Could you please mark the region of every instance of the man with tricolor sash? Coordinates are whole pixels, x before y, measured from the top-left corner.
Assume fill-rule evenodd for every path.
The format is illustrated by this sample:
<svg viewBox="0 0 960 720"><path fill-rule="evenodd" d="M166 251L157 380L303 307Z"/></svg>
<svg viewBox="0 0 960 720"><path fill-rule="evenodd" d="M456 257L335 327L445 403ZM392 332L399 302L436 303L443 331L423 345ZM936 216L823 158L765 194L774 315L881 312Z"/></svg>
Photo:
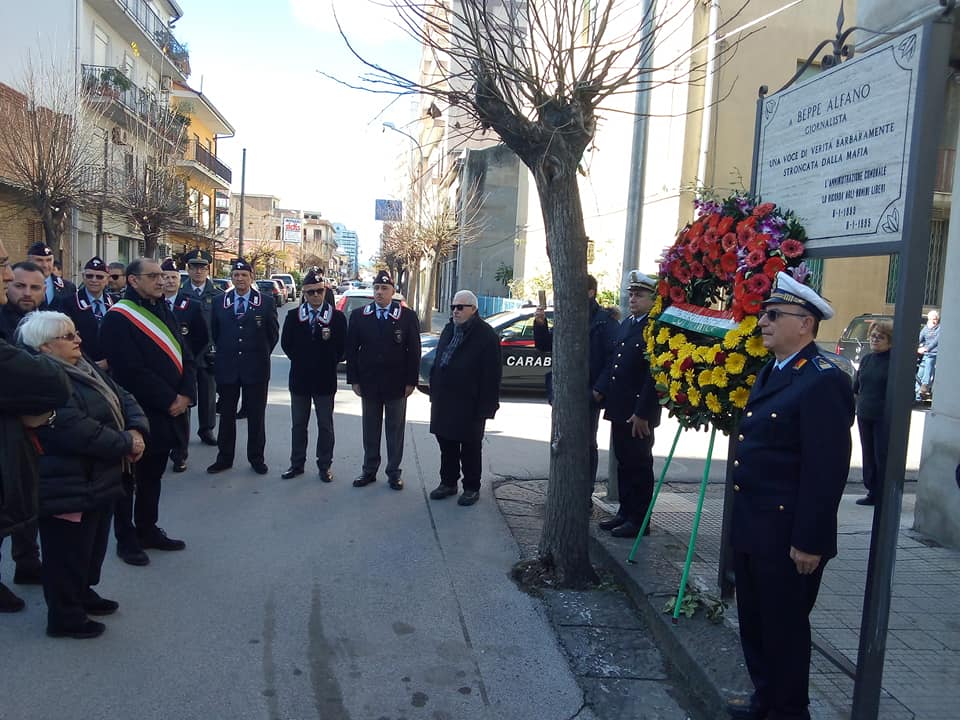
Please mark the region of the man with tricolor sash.
<svg viewBox="0 0 960 720"><path fill-rule="evenodd" d="M162 476L177 436L177 424L190 405L195 403L195 368L193 355L189 347L183 343L170 308L163 300L162 271L156 259L139 258L126 267L127 287L123 299L112 306L103 321L101 335L112 375L117 382L133 394L147 415L150 425L150 432L145 453L136 465L133 491L118 502L115 514L115 530L118 554L127 564L146 565L150 561L143 549L183 550L185 542L168 537L157 525Z"/></svg>

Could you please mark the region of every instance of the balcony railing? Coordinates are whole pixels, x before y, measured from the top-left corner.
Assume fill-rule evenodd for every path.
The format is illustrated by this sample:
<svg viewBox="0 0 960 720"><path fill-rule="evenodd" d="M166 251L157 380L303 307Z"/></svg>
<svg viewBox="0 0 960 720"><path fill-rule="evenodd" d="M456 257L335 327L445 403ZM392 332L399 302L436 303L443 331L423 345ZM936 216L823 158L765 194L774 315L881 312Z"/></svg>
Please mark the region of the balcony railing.
<svg viewBox="0 0 960 720"><path fill-rule="evenodd" d="M165 104L160 102L157 96L138 87L116 67L89 65L83 65L81 69L82 84L84 91L90 98L116 102L130 113L138 117L149 126L168 135L172 141L176 141L176 136L189 121L184 115L174 112Z"/></svg>
<svg viewBox="0 0 960 720"><path fill-rule="evenodd" d="M955 164L955 160L956 150L951 148L940 148L937 152L937 162L934 189L935 192L946 193L952 193L952 187Z"/></svg>
<svg viewBox="0 0 960 720"><path fill-rule="evenodd" d="M192 140L185 152L184 159L195 161L221 178L228 184L232 183L232 170L224 163L220 160L197 140Z"/></svg>
<svg viewBox="0 0 960 720"><path fill-rule="evenodd" d="M186 46L178 42L169 29L166 22L143 0L115 0L143 30L149 37L153 38L162 51L185 76L189 76L190 72L189 54Z"/></svg>

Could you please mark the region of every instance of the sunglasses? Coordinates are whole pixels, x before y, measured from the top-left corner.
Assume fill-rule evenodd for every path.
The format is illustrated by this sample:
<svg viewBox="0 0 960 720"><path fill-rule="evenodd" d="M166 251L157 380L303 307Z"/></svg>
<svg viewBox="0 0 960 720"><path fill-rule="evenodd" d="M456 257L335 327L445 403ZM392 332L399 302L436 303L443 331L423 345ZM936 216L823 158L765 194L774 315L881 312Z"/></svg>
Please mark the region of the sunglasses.
<svg viewBox="0 0 960 720"><path fill-rule="evenodd" d="M325 294L326 290L324 289L312 289L308 290L304 290L304 294L310 296Z"/></svg>
<svg viewBox="0 0 960 720"><path fill-rule="evenodd" d="M95 273L85 273L83 276L85 280L92 281L105 280L106 276L101 274ZM117 279L121 276L116 276Z"/></svg>
<svg viewBox="0 0 960 720"><path fill-rule="evenodd" d="M80 336L79 332L76 331L57 336L51 339L71 341L71 342L80 340Z"/></svg>
<svg viewBox="0 0 960 720"><path fill-rule="evenodd" d="M462 311L466 308L475 307L471 304L453 304L450 306L451 312L456 311Z"/></svg>
<svg viewBox="0 0 960 720"><path fill-rule="evenodd" d="M790 316L803 318L810 317L809 315L802 313L796 313L773 309L767 309L760 312L760 317L766 317L771 322L776 322L780 316Z"/></svg>

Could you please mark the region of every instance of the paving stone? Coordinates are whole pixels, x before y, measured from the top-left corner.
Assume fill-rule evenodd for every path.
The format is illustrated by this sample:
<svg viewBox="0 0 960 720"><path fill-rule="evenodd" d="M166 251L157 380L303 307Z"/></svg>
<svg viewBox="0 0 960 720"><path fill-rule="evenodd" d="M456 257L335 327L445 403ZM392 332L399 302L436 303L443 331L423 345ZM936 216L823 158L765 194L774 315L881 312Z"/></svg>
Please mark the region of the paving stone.
<svg viewBox="0 0 960 720"><path fill-rule="evenodd" d="M660 653L646 630L625 630L611 631L605 628L558 626L558 635L568 655L574 674L590 677L615 678L628 678L648 680L666 680L667 676Z"/></svg>
<svg viewBox="0 0 960 720"><path fill-rule="evenodd" d="M592 591L584 592L557 590L549 590L544 593L544 600L551 612L551 617L555 625L572 626L588 626L624 629L641 629L645 627L638 617L634 606L627 596L616 591L600 592Z"/></svg>

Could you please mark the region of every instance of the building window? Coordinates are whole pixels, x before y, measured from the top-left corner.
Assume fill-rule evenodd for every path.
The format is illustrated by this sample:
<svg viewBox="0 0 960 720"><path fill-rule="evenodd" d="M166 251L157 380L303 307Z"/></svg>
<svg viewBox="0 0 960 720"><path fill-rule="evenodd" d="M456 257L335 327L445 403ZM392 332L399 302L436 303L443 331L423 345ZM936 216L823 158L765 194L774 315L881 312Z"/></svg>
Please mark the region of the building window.
<svg viewBox="0 0 960 720"><path fill-rule="evenodd" d="M200 219L200 224L203 229L211 229L211 205L210 196L206 194L201 196Z"/></svg>
<svg viewBox="0 0 960 720"><path fill-rule="evenodd" d="M925 276L923 299L923 306L940 306L942 301L943 277L944 279L948 225L948 219L944 217L934 217L931 222L931 234L927 266ZM896 304L900 261L899 255L891 255L889 259L888 274L885 299L888 304Z"/></svg>

